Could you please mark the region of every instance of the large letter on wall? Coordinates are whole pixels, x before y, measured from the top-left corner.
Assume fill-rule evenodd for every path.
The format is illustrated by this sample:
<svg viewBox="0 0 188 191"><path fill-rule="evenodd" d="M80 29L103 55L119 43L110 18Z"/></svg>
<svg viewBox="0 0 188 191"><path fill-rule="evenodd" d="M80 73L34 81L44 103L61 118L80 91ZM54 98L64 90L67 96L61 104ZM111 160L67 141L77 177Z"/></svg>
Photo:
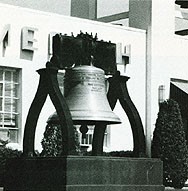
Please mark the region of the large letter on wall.
<svg viewBox="0 0 188 191"><path fill-rule="evenodd" d="M22 41L21 43L22 47L21 45L22 50L31 51L37 50L37 48L33 46L34 42L37 42L36 38L35 40L34 37L35 31L39 31L38 30L37 28L28 27L24 27L23 29L22 27Z"/></svg>
<svg viewBox="0 0 188 191"><path fill-rule="evenodd" d="M9 38L10 24L6 24L8 25L5 25L1 33L0 34L0 42L1 46L0 47L0 51L2 54L2 56L5 56L6 47L9 46L10 42Z"/></svg>

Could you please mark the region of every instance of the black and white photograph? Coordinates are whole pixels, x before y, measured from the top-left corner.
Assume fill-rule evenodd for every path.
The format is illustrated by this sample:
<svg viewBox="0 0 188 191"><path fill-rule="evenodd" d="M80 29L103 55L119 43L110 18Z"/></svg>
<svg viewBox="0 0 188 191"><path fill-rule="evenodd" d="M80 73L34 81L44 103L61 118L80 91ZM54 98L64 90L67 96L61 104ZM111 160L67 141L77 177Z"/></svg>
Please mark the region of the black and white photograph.
<svg viewBox="0 0 188 191"><path fill-rule="evenodd" d="M0 191L182 191L188 191L188 0L40 0L0 0Z"/></svg>

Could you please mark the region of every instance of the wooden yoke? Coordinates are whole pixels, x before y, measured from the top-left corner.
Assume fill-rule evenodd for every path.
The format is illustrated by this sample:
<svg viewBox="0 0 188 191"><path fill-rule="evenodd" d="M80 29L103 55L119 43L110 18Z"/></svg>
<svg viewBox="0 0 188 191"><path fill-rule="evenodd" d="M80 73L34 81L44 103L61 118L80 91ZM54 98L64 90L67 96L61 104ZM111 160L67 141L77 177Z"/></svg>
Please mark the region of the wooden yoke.
<svg viewBox="0 0 188 191"><path fill-rule="evenodd" d="M40 113L48 95L49 95L52 102L56 110L60 120L60 123L62 131L62 143L63 151L62 155L68 155L71 151L75 150L75 144L74 131L72 119L71 114L67 105L65 99L60 90L59 87L57 79L57 74L58 70L56 67L52 67L52 63L48 62L47 61L46 68L38 70L37 72L39 73L40 77L38 88L36 94L32 103L30 107L26 121L24 133L23 146L23 157L31 157L36 155L34 149L35 134L37 123Z"/></svg>

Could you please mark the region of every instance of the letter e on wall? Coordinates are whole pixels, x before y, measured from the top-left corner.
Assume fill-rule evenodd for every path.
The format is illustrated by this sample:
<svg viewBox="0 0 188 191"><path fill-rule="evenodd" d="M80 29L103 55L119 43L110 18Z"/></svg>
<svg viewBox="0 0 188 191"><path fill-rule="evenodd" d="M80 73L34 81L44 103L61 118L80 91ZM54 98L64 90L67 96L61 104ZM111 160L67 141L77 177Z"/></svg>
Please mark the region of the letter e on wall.
<svg viewBox="0 0 188 191"><path fill-rule="evenodd" d="M34 38L34 36L35 32L39 30L37 28L27 27L23 27L22 29L22 33L21 48L22 50L31 51L38 50L36 49L38 48L34 47L34 43L38 41Z"/></svg>

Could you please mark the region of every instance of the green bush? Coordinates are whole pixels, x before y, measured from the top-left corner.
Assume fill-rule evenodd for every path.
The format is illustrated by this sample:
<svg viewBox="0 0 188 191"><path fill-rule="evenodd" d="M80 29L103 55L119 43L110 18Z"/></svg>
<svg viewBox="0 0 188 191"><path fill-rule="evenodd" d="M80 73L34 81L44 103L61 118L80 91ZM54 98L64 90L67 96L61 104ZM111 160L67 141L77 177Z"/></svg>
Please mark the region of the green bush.
<svg viewBox="0 0 188 191"><path fill-rule="evenodd" d="M102 156L107 157L134 157L133 151L128 151L120 150L122 151L118 151L104 152L103 151ZM88 151L90 152L84 152L83 155L86 156L92 156L92 151Z"/></svg>
<svg viewBox="0 0 188 191"><path fill-rule="evenodd" d="M0 143L2 143L4 144L1 144L0 149L0 186L4 186L4 176L6 172L6 160L9 158L17 158L21 156L22 152L17 150L12 150L14 149L8 148L5 146L7 145L2 142L5 142L0 140Z"/></svg>
<svg viewBox="0 0 188 191"><path fill-rule="evenodd" d="M109 156L116 157L133 157L134 155L133 156L133 151L111 151L110 153L109 151Z"/></svg>
<svg viewBox="0 0 188 191"><path fill-rule="evenodd" d="M41 142L43 150L42 149L41 156L46 157L57 157L62 155L63 146L62 143L62 139L61 126L58 124L47 124L42 141ZM76 127L74 127L75 137L76 150L71 154L78 154L80 151L80 147L78 133L76 129Z"/></svg>
<svg viewBox="0 0 188 191"><path fill-rule="evenodd" d="M170 99L160 104L158 116L155 127L152 144L152 157L159 158L163 161L163 185L178 188L182 188L184 185L188 177L188 154L184 130L180 111L178 103L175 101Z"/></svg>

